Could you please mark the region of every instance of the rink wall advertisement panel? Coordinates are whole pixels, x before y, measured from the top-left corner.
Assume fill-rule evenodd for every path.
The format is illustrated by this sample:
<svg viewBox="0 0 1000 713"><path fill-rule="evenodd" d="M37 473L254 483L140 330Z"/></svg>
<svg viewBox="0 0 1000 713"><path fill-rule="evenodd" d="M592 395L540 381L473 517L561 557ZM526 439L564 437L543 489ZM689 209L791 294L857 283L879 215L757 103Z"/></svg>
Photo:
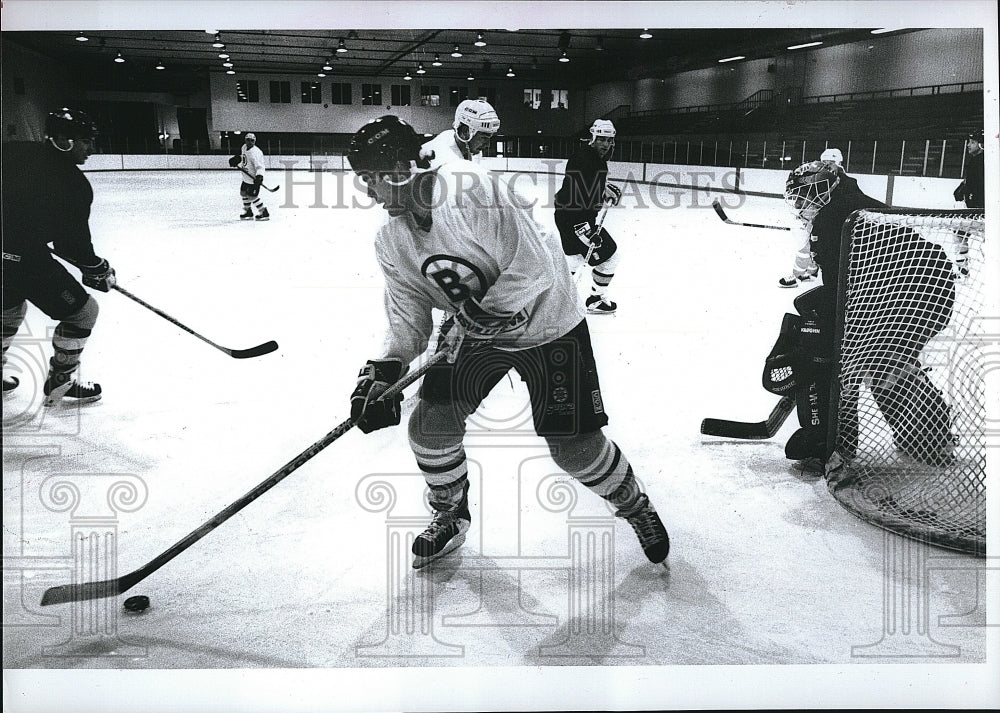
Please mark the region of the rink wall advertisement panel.
<svg viewBox="0 0 1000 713"><path fill-rule="evenodd" d="M666 187L778 197L782 197L788 170L782 170L619 162L611 161L609 165L609 179L618 182L657 184ZM854 176L866 194L889 205L930 208L956 208L952 194L960 179L906 176L867 175L859 174ZM223 155L138 155L100 154L91 156L83 167L86 172L134 170L235 170L228 167L228 157ZM350 168L343 156L271 155L266 158L268 171L344 171ZM481 159L480 165L490 171L565 175L566 160L559 159L544 159L489 157Z"/></svg>

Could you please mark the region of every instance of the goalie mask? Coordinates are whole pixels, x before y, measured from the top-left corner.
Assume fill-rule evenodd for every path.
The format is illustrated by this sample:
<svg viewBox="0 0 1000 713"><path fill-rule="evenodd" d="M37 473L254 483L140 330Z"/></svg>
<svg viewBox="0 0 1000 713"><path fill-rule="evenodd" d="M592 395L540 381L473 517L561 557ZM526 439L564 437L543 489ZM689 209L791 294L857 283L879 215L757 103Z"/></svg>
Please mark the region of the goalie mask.
<svg viewBox="0 0 1000 713"><path fill-rule="evenodd" d="M370 122L357 131L351 139L347 157L351 167L355 173L376 176L382 174L397 174L405 171L398 164L405 164L410 167L407 172L412 172L415 168L427 168L429 164L421 155L421 147L426 138L416 132L411 125L395 116L387 115Z"/></svg>
<svg viewBox="0 0 1000 713"><path fill-rule="evenodd" d="M837 164L831 161L814 161L802 165L792 171L787 178L784 194L785 203L802 219L811 221L822 207L828 204L834 191L840 182L840 174Z"/></svg>

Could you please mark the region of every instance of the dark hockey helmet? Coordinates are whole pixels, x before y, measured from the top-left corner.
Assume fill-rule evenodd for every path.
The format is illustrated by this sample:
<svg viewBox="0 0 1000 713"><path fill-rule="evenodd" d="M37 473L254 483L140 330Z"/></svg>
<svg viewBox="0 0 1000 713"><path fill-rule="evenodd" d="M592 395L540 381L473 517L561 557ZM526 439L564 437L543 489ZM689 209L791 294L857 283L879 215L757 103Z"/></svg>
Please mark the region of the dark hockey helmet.
<svg viewBox="0 0 1000 713"><path fill-rule="evenodd" d="M806 163L791 171L786 181L784 198L789 207L803 219L811 220L821 208L828 203L835 188L839 185L841 170L835 162L818 160Z"/></svg>
<svg viewBox="0 0 1000 713"><path fill-rule="evenodd" d="M55 138L60 137L72 139L84 139L93 140L98 132L95 124L86 113L80 110L63 107L50 112L47 116L45 123L45 133L47 137Z"/></svg>
<svg viewBox="0 0 1000 713"><path fill-rule="evenodd" d="M977 141L981 146L984 142L984 130L978 130L970 133L967 138Z"/></svg>
<svg viewBox="0 0 1000 713"><path fill-rule="evenodd" d="M379 174L397 172L397 162L407 164L413 162L422 163L421 154L421 146L427 139L416 132L410 124L392 115L385 115L366 124L357 131L351 139L347 157L352 169L357 173Z"/></svg>

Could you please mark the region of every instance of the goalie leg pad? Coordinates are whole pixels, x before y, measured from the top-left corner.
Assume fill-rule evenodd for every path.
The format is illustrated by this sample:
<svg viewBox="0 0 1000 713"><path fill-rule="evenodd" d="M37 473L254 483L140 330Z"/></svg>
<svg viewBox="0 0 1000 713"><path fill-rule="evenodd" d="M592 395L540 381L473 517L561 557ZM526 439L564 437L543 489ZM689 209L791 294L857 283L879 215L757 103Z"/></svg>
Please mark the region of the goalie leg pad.
<svg viewBox="0 0 1000 713"><path fill-rule="evenodd" d="M883 362L870 383L872 395L891 429L895 446L905 454L923 463L939 466L952 462L955 439L951 429L950 409L942 393L931 381L918 362L897 362Z"/></svg>

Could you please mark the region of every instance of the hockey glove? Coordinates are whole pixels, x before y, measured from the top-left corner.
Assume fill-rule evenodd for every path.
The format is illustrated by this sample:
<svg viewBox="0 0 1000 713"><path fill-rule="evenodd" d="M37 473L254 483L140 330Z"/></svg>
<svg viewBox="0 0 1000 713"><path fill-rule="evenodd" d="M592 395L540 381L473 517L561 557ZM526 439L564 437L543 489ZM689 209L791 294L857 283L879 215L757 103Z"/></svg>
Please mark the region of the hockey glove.
<svg viewBox="0 0 1000 713"><path fill-rule="evenodd" d="M369 360L360 372L357 385L351 396L351 417L364 434L386 427L398 425L401 420L401 404L403 399L402 392L389 399L378 400L378 396L401 377L404 365L398 359Z"/></svg>
<svg viewBox="0 0 1000 713"><path fill-rule="evenodd" d="M257 189L262 185L263 181L263 176L261 175L256 175L254 178L254 184Z"/></svg>
<svg viewBox="0 0 1000 713"><path fill-rule="evenodd" d="M107 292L116 285L116 277L115 272L106 259L101 259L97 265L91 266L80 266L82 277L82 281L85 286L104 292Z"/></svg>
<svg viewBox="0 0 1000 713"><path fill-rule="evenodd" d="M609 203L613 206L617 206L620 202L622 194L621 188L615 184L607 183L605 187L604 196L604 201Z"/></svg>
<svg viewBox="0 0 1000 713"><path fill-rule="evenodd" d="M965 184L963 181L955 190L953 194L954 200L958 202L964 201L966 197L965 190Z"/></svg>
<svg viewBox="0 0 1000 713"><path fill-rule="evenodd" d="M599 229L595 228L588 222L574 224L574 232L578 239L589 249L596 249L600 248L602 244L602 240Z"/></svg>
<svg viewBox="0 0 1000 713"><path fill-rule="evenodd" d="M499 315L484 310L473 296L464 301L455 316L443 325L439 349L447 351L447 362L454 363L463 347L467 353L487 346L502 332L508 327L514 316L507 314Z"/></svg>
<svg viewBox="0 0 1000 713"><path fill-rule="evenodd" d="M230 157L228 162L230 167L235 168L239 166L243 158L239 155L235 155Z"/></svg>

